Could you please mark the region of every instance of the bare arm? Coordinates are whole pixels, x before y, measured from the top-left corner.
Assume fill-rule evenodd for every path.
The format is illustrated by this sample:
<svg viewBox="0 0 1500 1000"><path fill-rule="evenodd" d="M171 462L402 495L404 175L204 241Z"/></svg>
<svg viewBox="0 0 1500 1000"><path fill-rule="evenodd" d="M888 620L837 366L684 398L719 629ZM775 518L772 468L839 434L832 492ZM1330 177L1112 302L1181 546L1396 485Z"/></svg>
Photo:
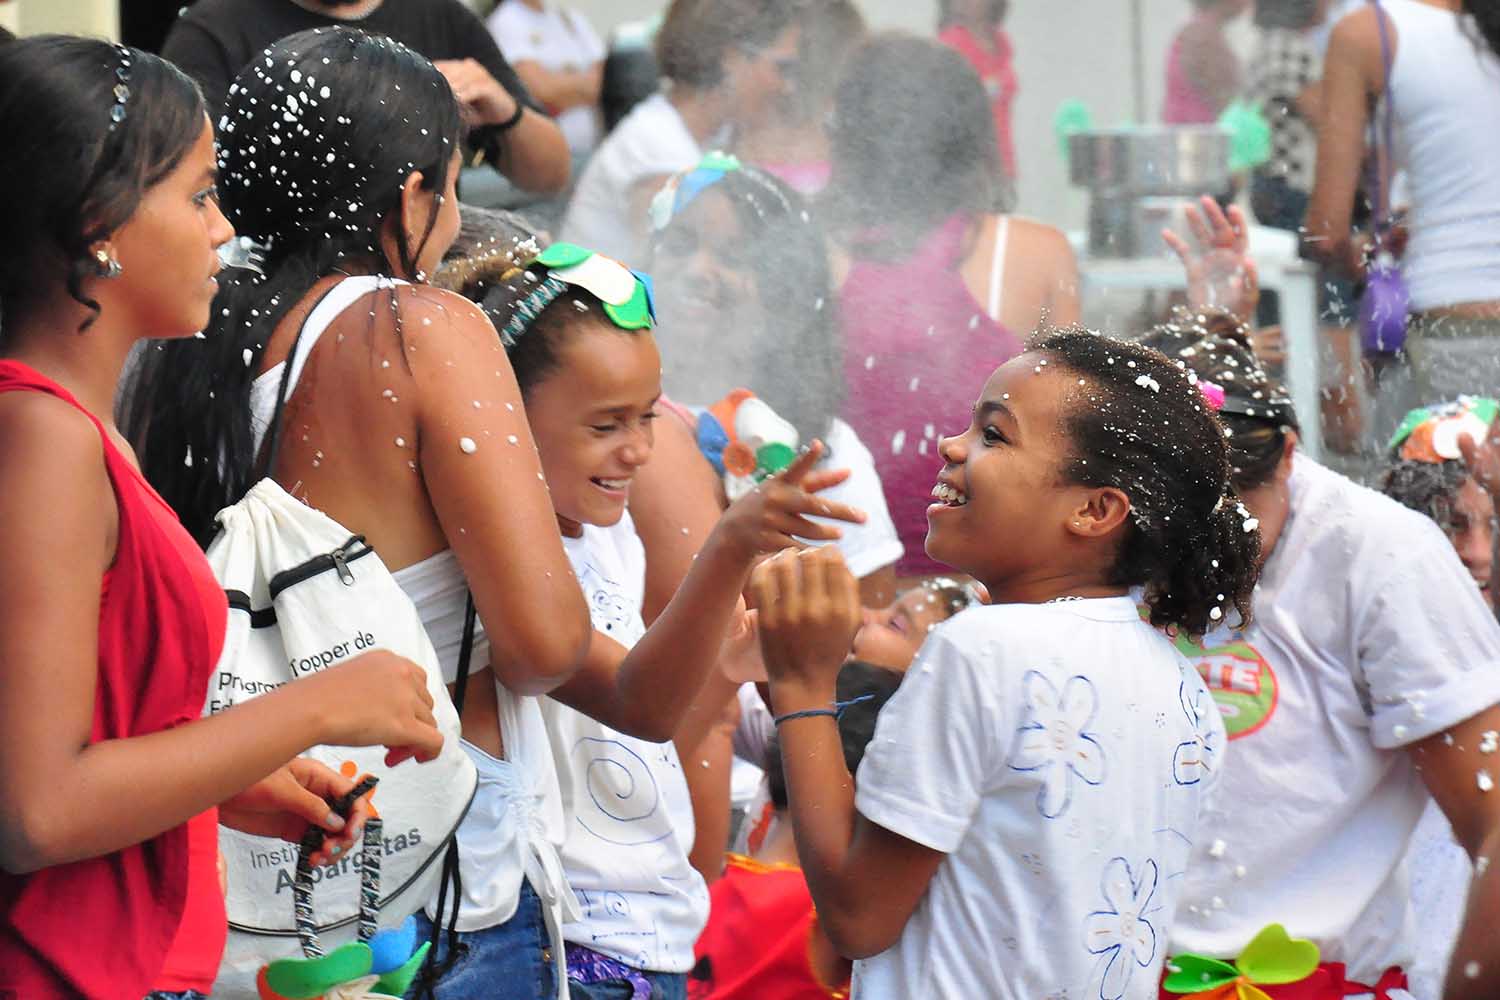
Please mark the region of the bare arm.
<svg viewBox="0 0 1500 1000"><path fill-rule="evenodd" d="M740 715L738 701L731 699L723 704L720 716L697 746L685 752L680 744L678 750L693 807L695 838L688 860L710 885L722 875L731 817L732 769L734 753L733 737Z"/></svg>
<svg viewBox="0 0 1500 1000"><path fill-rule="evenodd" d="M560 129L550 118L523 104L484 64L473 58L437 61L434 65L447 79L461 105L466 121L476 129L475 137L487 150L487 156L500 172L522 189L543 194L556 194L567 186L571 168L570 155ZM505 132L496 134L493 127L511 120L518 108L523 108L520 119Z"/></svg>
<svg viewBox="0 0 1500 1000"><path fill-rule="evenodd" d="M368 654L190 724L135 737L91 742L98 667L97 627L103 573L114 557L115 500L105 471L99 436L87 419L60 401L39 396L0 401L0 558L0 862L8 872L24 872L112 852L155 836L232 797L284 766L291 757L318 743L407 747L425 759L441 747L420 667L389 653Z"/></svg>
<svg viewBox="0 0 1500 1000"><path fill-rule="evenodd" d="M1322 113L1319 119L1316 177L1305 221L1305 255L1351 275L1358 275L1357 251L1352 240L1351 217L1361 169L1367 152L1365 139L1371 100L1383 91L1383 65L1381 61L1377 26L1371 10L1360 10L1340 21L1331 37L1322 80Z"/></svg>
<svg viewBox="0 0 1500 1000"><path fill-rule="evenodd" d="M1500 995L1500 863L1500 816L1500 799L1486 789L1486 776L1500 777L1500 765L1482 749L1485 734L1500 730L1500 706L1493 706L1444 733L1435 735L1408 748L1427 786L1449 820L1455 836L1475 864L1475 875L1470 887L1464 920L1452 955L1444 994L1445 1000L1476 1000Z"/></svg>
<svg viewBox="0 0 1500 1000"><path fill-rule="evenodd" d="M1055 327L1070 327L1080 322L1080 276L1075 254L1065 235L1060 230L1052 229L1050 235L1054 264L1052 271L1054 278L1047 295L1045 321Z"/></svg>
<svg viewBox="0 0 1500 1000"><path fill-rule="evenodd" d="M579 676L553 693L555 698L619 731L645 739L664 741L672 738L719 653L731 625L754 559L791 543L792 534L812 539L837 538L837 530L808 520L805 515L818 514L848 521L862 521L862 514L846 506L817 498L814 494L845 479L847 472L811 472L823 450L816 444L785 470L733 504L719 521L665 609L630 651L595 636L595 646Z"/></svg>
<svg viewBox="0 0 1500 1000"><path fill-rule="evenodd" d="M476 306L456 294L428 288L407 288L400 294L406 355L417 394L418 465L443 532L464 571L491 645L491 667L512 692L540 695L557 687L581 667L592 635L586 604L564 550L514 373L492 324Z"/></svg>
<svg viewBox="0 0 1500 1000"><path fill-rule="evenodd" d="M853 781L846 768L835 718L824 715L787 720L778 729L797 848L822 927L838 953L851 958L868 957L894 945L945 856L867 821L855 811ZM772 706L778 717L791 712L828 708L835 696L835 679L861 619L857 585L836 550L825 549L781 554L757 568L752 587L761 618L762 643L771 680Z"/></svg>
<svg viewBox="0 0 1500 1000"><path fill-rule="evenodd" d="M584 69L568 71L547 69L534 60L514 62L513 68L532 95L555 113L581 106L593 106L599 103L602 85L603 63L597 62Z"/></svg>

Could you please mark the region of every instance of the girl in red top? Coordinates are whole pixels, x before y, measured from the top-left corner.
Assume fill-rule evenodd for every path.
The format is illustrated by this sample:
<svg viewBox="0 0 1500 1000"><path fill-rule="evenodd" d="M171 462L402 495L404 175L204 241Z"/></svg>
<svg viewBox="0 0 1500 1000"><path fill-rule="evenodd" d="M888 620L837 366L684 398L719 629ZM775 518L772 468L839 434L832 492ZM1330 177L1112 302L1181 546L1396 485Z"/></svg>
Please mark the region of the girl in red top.
<svg viewBox="0 0 1500 1000"><path fill-rule="evenodd" d="M979 76L992 107L999 155L1009 190L1013 190L1017 173L1012 127L1012 111L1018 88L1011 41L1003 26L1010 0L940 0L939 40L962 55Z"/></svg>
<svg viewBox="0 0 1500 1000"><path fill-rule="evenodd" d="M187 337L206 326L216 287L217 247L234 235L216 204L214 136L196 86L169 64L146 53L93 40L43 35L0 47L1 189L12 195L0 261L0 659L0 997L135 999L149 993L193 997L209 990L226 933L217 867L216 823L295 840L310 821L331 832L318 860L324 863L360 838L364 812L345 822L330 814L326 798L347 792L350 782L296 754L316 744L389 745L393 759L434 756L441 744L419 666L377 651L209 718L199 718L225 630L226 600L196 545L144 479L109 414L127 353L143 339Z"/></svg>

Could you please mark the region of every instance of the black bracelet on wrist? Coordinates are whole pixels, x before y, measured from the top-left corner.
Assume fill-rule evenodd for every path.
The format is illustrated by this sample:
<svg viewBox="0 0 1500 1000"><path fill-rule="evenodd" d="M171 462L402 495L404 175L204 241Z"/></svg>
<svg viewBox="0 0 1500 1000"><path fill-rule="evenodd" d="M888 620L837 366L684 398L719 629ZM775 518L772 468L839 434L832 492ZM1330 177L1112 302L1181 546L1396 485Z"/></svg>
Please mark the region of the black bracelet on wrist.
<svg viewBox="0 0 1500 1000"><path fill-rule="evenodd" d="M519 100L516 100L516 107L512 116L503 122L490 126L498 133L503 133L510 130L520 123L527 109L526 105Z"/></svg>
<svg viewBox="0 0 1500 1000"><path fill-rule="evenodd" d="M823 716L838 718L838 711L831 709L811 709L791 712L774 718L774 725L779 726L784 722L800 718Z"/></svg>

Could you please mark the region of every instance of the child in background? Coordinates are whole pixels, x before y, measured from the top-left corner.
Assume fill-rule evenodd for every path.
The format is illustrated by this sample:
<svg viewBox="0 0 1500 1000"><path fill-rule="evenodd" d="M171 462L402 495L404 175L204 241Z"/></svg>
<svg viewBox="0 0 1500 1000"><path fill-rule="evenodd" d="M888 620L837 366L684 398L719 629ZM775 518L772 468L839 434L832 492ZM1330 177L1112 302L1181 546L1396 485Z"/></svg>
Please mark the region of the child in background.
<svg viewBox="0 0 1500 1000"><path fill-rule="evenodd" d="M1011 0L940 0L938 39L965 58L979 76L992 107L1004 190L1013 193L1017 175L1012 123L1013 107L1018 90L1011 39L1003 26Z"/></svg>
<svg viewBox="0 0 1500 1000"><path fill-rule="evenodd" d="M1243 69L1225 34L1225 25L1246 13L1252 0L1191 0L1194 12L1174 38L1167 55L1165 93L1162 120L1166 125L1207 125L1215 123L1219 116L1243 90Z"/></svg>
<svg viewBox="0 0 1500 1000"><path fill-rule="evenodd" d="M1224 737L1223 723L1197 673L1161 629L1199 635L1232 610L1248 621L1260 536L1232 490L1224 433L1197 385L1161 353L1076 329L1048 335L989 377L965 432L940 442L944 464L933 491L927 552L980 580L994 603L964 611L935 630L883 714L859 772L857 794L838 755L834 681L861 619L855 584L832 550L781 553L756 569L752 582L797 845L822 925L839 954L855 958L854 992L864 1000L934 996L1154 998L1181 876L1201 825ZM1130 590L1141 587L1149 621L1143 621Z"/></svg>
<svg viewBox="0 0 1500 1000"><path fill-rule="evenodd" d="M851 508L811 495L842 480L842 472L811 472L822 447L815 444L788 468L725 511L669 604L647 630L642 617L647 556L626 507L631 480L651 456L662 365L652 334L652 300L646 280L610 259L568 244L556 244L522 268L511 266L490 277L476 276L466 289L496 319L520 386L568 556L588 601L595 631L588 659L576 677L554 691L543 707L568 824L561 862L581 905L581 918L565 925L569 989L574 998L612 998L627 989L681 997L694 943L707 916L707 890L686 859L694 832L688 790L671 740L733 624L751 562L797 537L835 539L839 529L807 520L809 513L855 523L863 517Z"/></svg>
<svg viewBox="0 0 1500 1000"><path fill-rule="evenodd" d="M710 919L695 949L698 961L690 978L689 996L696 1000L758 1000L767 996L783 1000L826 1000L830 997L847 997L850 962L837 954L819 926L797 856L790 823L783 822L748 856L729 854L722 877L712 886ZM837 718L845 763L850 773L856 772L872 737L877 714L901 683L902 671L851 661L838 673L838 698L848 706ZM784 819L787 807L786 787L779 747L773 740L764 757L772 804L778 819Z"/></svg>

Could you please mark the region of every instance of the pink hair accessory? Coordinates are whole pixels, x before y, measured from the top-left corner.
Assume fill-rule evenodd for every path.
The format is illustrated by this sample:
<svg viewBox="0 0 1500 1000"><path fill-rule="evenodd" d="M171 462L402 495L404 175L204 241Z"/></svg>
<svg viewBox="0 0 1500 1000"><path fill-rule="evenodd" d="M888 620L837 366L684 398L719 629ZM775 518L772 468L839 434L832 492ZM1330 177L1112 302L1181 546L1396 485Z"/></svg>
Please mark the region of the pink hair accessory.
<svg viewBox="0 0 1500 1000"><path fill-rule="evenodd" d="M1209 405L1216 412L1223 408L1225 401L1225 390L1215 383L1200 379L1197 383L1198 388Z"/></svg>

